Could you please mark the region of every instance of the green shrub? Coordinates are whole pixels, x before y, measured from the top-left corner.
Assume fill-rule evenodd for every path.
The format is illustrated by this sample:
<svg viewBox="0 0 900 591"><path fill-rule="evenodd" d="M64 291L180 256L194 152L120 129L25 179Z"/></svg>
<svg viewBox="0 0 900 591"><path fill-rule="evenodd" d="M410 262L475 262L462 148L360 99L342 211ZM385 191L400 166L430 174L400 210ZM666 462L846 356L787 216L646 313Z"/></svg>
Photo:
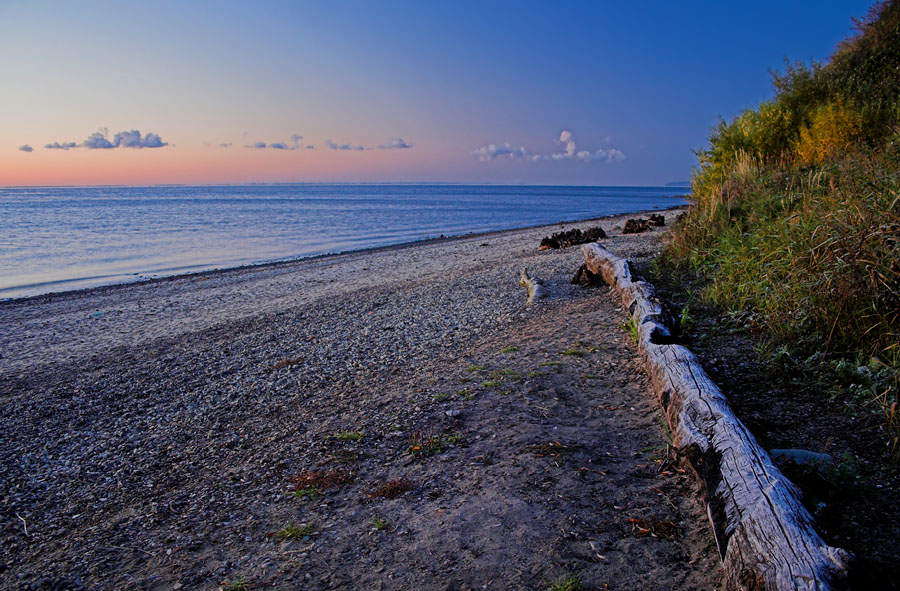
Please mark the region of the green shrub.
<svg viewBox="0 0 900 591"><path fill-rule="evenodd" d="M900 130L896 125L900 108L900 3L878 4L858 26L859 34L838 47L829 65L788 65L786 73L775 76L776 96L756 109L746 111L730 122L720 124L699 156L700 165L693 175L693 205L686 219L677 224L665 256L676 264L691 267L709 281L703 297L726 309L747 309L757 312L760 324L777 340L811 348L838 348L897 359L900 300L898 235L900 182Z"/></svg>
<svg viewBox="0 0 900 591"><path fill-rule="evenodd" d="M706 148L698 153L699 165L692 177L693 202L687 217L676 224L662 263L692 269L706 284L701 298L727 311L750 311L754 329L764 332L772 341L799 352L830 351L852 358L876 356L897 376L900 363L900 87L900 2L878 4L859 26L859 34L840 45L828 64L789 64L785 72L774 77L775 98L714 129ZM881 401L891 424L896 424L898 385L896 378Z"/></svg>

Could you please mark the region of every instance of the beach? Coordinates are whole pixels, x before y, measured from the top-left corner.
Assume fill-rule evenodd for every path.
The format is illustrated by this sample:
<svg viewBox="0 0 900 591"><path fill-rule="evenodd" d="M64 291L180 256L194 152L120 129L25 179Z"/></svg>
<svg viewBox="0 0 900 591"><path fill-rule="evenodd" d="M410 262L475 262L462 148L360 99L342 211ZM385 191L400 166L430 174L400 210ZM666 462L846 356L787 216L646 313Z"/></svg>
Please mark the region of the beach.
<svg viewBox="0 0 900 591"><path fill-rule="evenodd" d="M644 260L658 252L665 228L623 237L620 227L629 216L473 235L0 302L0 441L3 556L0 560L0 588L18 589L215 589L243 581L249 589L547 589L556 578L577 573L589 589L720 589L723 573L693 479L670 462L667 437L620 307L606 287L582 288L569 282L582 260L579 248L538 251L540 238L564 229L601 225L609 235L603 245L631 260ZM518 279L522 268L544 281L548 297L529 305ZM664 211L668 224L680 210Z"/></svg>

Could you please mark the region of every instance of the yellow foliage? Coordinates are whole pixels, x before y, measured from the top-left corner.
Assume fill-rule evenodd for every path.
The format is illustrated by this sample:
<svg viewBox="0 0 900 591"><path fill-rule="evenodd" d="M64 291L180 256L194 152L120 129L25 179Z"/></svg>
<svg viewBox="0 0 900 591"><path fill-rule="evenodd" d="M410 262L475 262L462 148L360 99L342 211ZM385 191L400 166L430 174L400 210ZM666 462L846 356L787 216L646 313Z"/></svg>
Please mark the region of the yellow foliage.
<svg viewBox="0 0 900 591"><path fill-rule="evenodd" d="M806 164L819 165L830 159L850 151L861 138L863 124L862 117L856 110L839 100L819 107L813 114L810 125L800 130L800 136L796 148L799 158Z"/></svg>
<svg viewBox="0 0 900 591"><path fill-rule="evenodd" d="M763 102L757 110L749 110L740 115L736 122L743 139L742 149L760 160L777 157L786 149L790 150L791 124L791 114L789 110L774 102Z"/></svg>

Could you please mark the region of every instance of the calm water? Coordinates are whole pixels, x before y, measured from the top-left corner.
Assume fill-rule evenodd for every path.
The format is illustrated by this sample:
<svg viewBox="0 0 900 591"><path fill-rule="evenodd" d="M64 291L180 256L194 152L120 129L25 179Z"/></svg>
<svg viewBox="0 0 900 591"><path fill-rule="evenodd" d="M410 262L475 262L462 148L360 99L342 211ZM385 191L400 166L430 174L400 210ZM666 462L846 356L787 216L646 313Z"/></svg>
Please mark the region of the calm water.
<svg viewBox="0 0 900 591"><path fill-rule="evenodd" d="M129 187L0 188L0 300L217 268L222 268L407 242L435 236L514 228L674 206L684 202L685 188L416 185L297 184L293 185Z"/></svg>

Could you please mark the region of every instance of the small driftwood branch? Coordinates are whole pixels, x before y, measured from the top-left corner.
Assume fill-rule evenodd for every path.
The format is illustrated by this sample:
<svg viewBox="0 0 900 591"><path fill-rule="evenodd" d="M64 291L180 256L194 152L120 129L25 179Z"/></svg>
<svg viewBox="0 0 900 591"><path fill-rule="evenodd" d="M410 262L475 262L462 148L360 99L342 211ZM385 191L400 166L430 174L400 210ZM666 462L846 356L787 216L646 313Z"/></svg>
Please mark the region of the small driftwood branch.
<svg viewBox="0 0 900 591"><path fill-rule="evenodd" d="M544 298L546 294L542 281L536 278L529 277L526 268L523 268L521 272L520 285L527 288L528 296L526 304L529 304L536 300Z"/></svg>
<svg viewBox="0 0 900 591"><path fill-rule="evenodd" d="M24 534L28 537L28 532L27 523L25 519L18 513L15 513L16 517L23 523Z"/></svg>
<svg viewBox="0 0 900 591"><path fill-rule="evenodd" d="M628 263L595 243L582 246L586 265L619 292L639 331L639 345L659 401L664 410L680 454L698 476L707 502L707 509L725 569L728 589L762 591L812 590L823 591L834 589L845 580L852 555L843 549L828 546L814 529L813 519L800 501L801 493L779 470L730 408L724 395L705 373L696 357L685 347L672 343L668 319L652 286L646 282L633 280Z"/></svg>

